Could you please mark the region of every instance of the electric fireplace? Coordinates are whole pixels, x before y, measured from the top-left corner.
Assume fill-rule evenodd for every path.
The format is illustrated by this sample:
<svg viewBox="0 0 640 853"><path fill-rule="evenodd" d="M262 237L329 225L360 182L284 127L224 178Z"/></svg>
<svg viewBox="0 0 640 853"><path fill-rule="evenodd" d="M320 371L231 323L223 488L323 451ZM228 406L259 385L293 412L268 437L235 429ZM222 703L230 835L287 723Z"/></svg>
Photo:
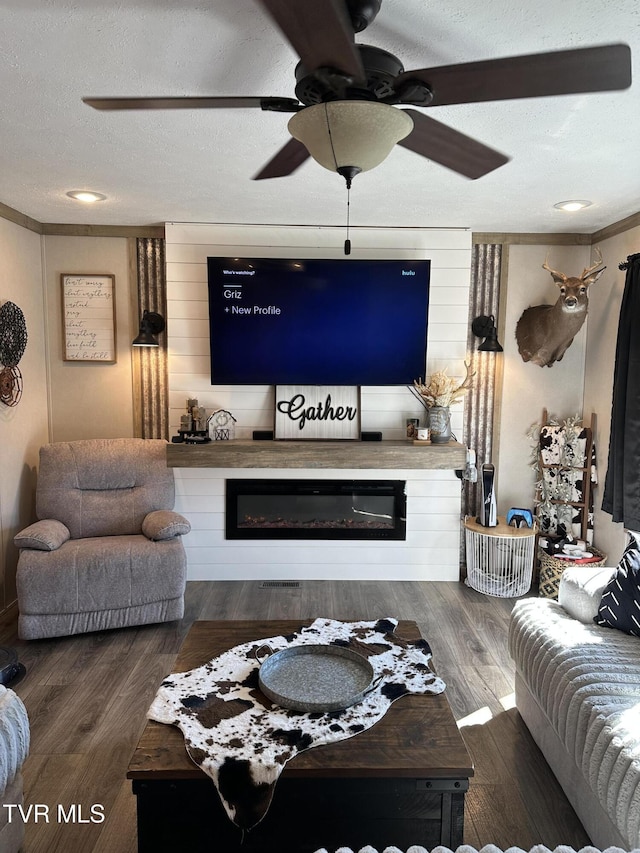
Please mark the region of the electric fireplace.
<svg viewBox="0 0 640 853"><path fill-rule="evenodd" d="M239 479L228 479L226 483L226 539L339 539L406 540L406 481L381 480Z"/></svg>

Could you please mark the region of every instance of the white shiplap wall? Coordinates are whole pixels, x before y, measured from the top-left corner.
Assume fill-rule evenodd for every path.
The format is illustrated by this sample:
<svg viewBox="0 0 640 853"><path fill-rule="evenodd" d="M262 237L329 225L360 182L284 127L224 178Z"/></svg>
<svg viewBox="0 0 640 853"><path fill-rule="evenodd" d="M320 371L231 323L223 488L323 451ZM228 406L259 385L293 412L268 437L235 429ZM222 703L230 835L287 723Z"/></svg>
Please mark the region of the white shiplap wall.
<svg viewBox="0 0 640 853"><path fill-rule="evenodd" d="M241 579L337 579L458 580L461 483L451 471L386 471L373 468L369 470L297 469L294 476L302 478L397 479L407 480L408 509L406 542L258 541L224 540L224 480L234 477L290 477L292 472L285 469L176 469L176 509L190 519L193 531L185 538L190 580ZM166 223L170 417L171 431L175 435L188 398L196 397L208 412L225 407L237 418L236 437L250 438L254 429L273 429L274 387L211 386L210 378L207 278L207 256L274 257L340 257L345 229L332 227L246 226L188 223ZM421 229L351 228L352 258L428 258L432 261L426 374L447 367L451 376L464 376L471 252L471 232L458 229ZM382 431L384 439L404 438L406 417L424 417L424 411L406 387L366 387L361 390L362 430ZM453 411L452 428L459 441L464 442L460 404ZM372 445L372 462L375 466L375 449Z"/></svg>

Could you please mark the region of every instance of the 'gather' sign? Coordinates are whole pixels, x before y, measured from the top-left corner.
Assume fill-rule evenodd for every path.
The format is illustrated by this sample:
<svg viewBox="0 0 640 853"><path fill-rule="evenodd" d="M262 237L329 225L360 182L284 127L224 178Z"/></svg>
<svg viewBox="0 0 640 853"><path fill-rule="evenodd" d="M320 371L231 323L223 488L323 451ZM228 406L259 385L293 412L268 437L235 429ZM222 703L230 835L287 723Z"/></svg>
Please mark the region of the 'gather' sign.
<svg viewBox="0 0 640 853"><path fill-rule="evenodd" d="M360 439L360 403L358 386L312 386L283 385L276 386L275 419L275 439L324 439Z"/></svg>

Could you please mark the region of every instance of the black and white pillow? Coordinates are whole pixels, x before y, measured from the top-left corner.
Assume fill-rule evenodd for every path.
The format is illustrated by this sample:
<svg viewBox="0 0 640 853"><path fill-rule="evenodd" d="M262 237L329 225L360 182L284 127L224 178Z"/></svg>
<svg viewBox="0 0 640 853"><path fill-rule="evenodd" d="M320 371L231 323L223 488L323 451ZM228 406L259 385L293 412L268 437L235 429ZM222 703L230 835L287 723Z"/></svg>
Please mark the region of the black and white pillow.
<svg viewBox="0 0 640 853"><path fill-rule="evenodd" d="M626 633L640 637L640 548L636 539L632 537L623 554L613 577L604 589L600 605L594 621L599 625L618 629Z"/></svg>

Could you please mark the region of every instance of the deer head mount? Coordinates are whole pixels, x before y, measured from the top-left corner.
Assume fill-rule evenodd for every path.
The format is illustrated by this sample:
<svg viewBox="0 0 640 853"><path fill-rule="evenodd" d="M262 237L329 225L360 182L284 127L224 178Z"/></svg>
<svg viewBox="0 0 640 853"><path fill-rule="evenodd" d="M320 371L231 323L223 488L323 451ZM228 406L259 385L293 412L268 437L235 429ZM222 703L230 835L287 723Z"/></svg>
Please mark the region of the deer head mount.
<svg viewBox="0 0 640 853"><path fill-rule="evenodd" d="M602 256L600 250L596 248L597 262L585 269L579 277L570 277L549 267L546 259L542 267L548 271L560 289L560 295L554 305L543 304L527 308L521 316L516 326L516 338L520 355L525 362L531 362L538 365L551 367L556 361L560 361L586 319L588 307L588 292L590 285L597 281L606 268L602 264Z"/></svg>

